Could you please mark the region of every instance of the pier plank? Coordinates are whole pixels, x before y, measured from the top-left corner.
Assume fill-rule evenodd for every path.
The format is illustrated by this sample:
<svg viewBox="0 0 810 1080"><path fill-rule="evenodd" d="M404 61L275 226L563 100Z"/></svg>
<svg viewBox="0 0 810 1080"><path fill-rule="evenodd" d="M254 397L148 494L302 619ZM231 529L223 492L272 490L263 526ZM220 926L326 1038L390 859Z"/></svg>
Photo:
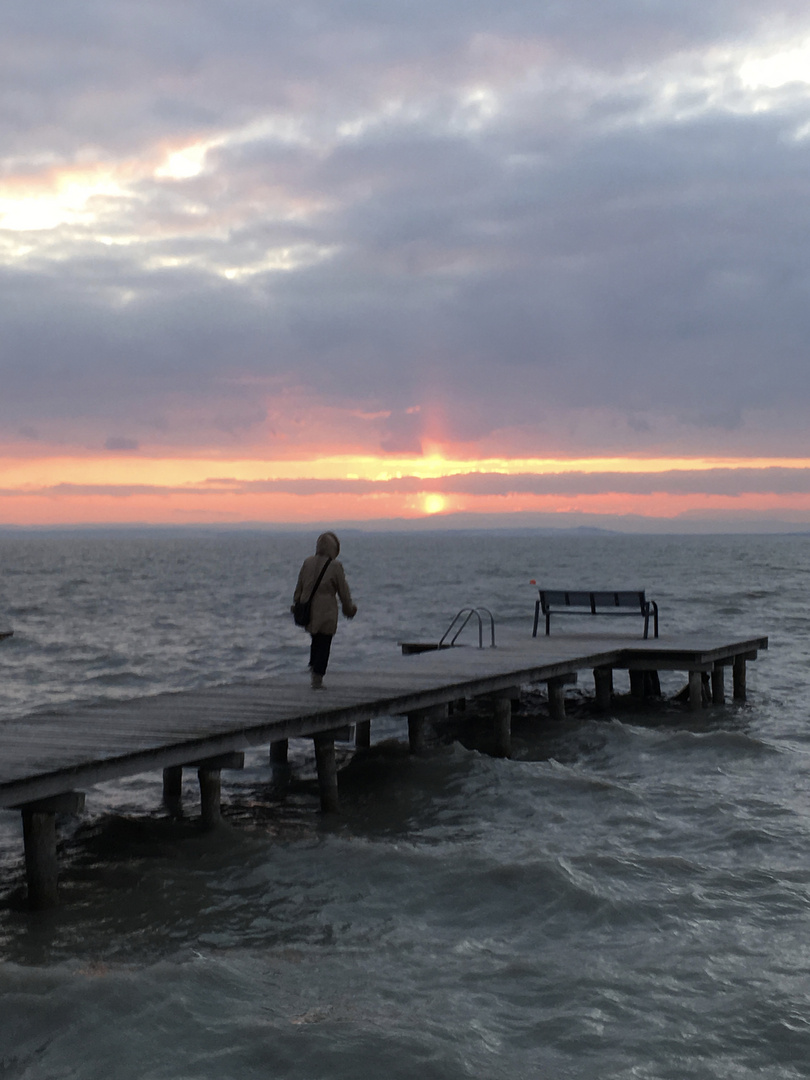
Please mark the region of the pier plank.
<svg viewBox="0 0 810 1080"><path fill-rule="evenodd" d="M507 692L520 683L553 683L586 670L620 668L670 668L687 672L708 671L721 662L741 664L769 645L766 636L733 641L705 634L643 640L626 635L575 634L542 639L502 632L497 648L464 646L392 657L386 665L367 670L329 669L324 692L311 691L305 671L239 684L231 684L39 714L0 723L0 807L9 807L107 780L153 769L171 768L207 756L241 751L296 737L312 737L346 725L390 715L406 715L461 699Z"/></svg>

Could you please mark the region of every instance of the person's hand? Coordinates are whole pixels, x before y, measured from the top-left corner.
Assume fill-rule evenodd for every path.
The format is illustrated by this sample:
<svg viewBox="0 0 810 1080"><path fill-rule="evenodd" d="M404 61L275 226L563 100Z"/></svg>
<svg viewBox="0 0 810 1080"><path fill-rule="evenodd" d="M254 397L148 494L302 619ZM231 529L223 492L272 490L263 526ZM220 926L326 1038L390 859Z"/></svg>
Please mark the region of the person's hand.
<svg viewBox="0 0 810 1080"><path fill-rule="evenodd" d="M343 612L346 618L353 619L357 613L357 606L353 604L349 607L344 607Z"/></svg>

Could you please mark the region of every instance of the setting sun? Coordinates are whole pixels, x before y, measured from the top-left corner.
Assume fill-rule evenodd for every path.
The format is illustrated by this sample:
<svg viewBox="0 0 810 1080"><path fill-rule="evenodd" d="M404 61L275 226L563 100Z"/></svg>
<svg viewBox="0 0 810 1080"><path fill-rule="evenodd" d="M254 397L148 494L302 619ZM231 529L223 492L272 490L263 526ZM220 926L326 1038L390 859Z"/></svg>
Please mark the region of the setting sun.
<svg viewBox="0 0 810 1080"><path fill-rule="evenodd" d="M424 497L424 504L423 502L424 511L427 515L431 515L441 513L446 507L447 501L444 496L437 494L429 494Z"/></svg>

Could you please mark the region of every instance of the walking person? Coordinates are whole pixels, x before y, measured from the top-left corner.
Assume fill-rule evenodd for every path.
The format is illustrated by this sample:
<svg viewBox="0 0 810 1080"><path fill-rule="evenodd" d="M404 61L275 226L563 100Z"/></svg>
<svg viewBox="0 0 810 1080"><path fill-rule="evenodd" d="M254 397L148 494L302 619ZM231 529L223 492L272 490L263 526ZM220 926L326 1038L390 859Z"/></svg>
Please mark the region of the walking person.
<svg viewBox="0 0 810 1080"><path fill-rule="evenodd" d="M340 549L340 543L334 532L328 531L319 536L316 545L316 554L305 559L299 573L294 595L293 611L297 603L310 601L309 620L305 627L311 636L310 658L311 684L314 689L321 689L328 663L332 639L337 629L339 596L343 615L352 620L358 609L353 602L342 564L337 559Z"/></svg>

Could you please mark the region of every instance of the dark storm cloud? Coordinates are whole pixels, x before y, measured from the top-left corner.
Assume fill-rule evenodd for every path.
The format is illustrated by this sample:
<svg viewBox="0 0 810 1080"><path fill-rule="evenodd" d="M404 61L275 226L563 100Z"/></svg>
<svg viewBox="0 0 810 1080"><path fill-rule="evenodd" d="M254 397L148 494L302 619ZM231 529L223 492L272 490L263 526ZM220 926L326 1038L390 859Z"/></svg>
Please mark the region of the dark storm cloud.
<svg viewBox="0 0 810 1080"><path fill-rule="evenodd" d="M809 117L807 87L781 91L756 110L733 65L705 52L745 48L786 27L799 39L810 29L804 6L785 2L499 4L462 2L253 4L73 3L13 6L1 17L0 56L6 75L0 95L0 178L18 177L24 191L57 168L120 162L125 194L100 192L92 203L101 225L79 218L52 231L8 233L0 285L2 326L0 431L14 433L24 420L41 435L69 439L75 421L95 446L122 420L133 442L239 440L262 429L275 393L294 386L334 406L390 410L392 419L377 426L381 449L412 453L429 430L427 416L404 411L419 403L441 412L444 434L472 440L515 426L542 445L546 426L558 440L571 415L600 409L616 419L589 435L606 446L699 448L706 433L745 441L752 411L784 412L784 442L803 437L802 413L808 406L806 343L810 338L810 276L806 263L808 139L796 136ZM200 138L212 140L202 172L169 180L159 171L166 154Z"/></svg>

